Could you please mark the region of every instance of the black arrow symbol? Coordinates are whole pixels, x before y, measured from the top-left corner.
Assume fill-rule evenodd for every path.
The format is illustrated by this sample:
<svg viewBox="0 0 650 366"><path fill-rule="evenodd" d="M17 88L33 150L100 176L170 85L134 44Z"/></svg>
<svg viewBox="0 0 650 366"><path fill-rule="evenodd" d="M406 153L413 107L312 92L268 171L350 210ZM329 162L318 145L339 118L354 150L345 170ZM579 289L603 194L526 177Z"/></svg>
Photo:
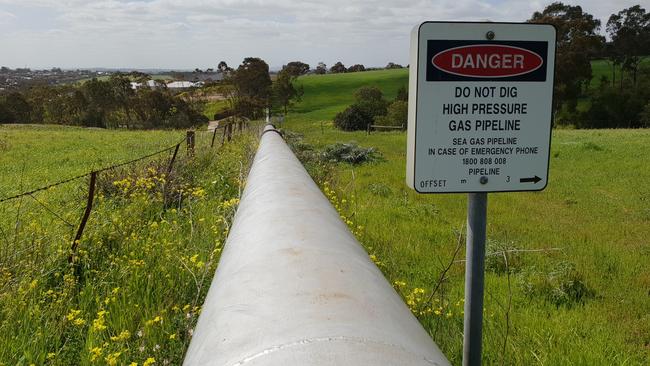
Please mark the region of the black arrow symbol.
<svg viewBox="0 0 650 366"><path fill-rule="evenodd" d="M520 183L531 183L529 182L537 183L542 180L541 178L535 175L534 177L520 178Z"/></svg>

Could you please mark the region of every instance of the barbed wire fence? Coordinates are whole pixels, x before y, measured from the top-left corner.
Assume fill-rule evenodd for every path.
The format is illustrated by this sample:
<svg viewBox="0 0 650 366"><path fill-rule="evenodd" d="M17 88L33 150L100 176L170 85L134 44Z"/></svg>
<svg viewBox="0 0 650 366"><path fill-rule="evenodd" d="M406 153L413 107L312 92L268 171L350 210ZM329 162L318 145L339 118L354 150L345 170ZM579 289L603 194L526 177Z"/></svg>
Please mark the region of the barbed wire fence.
<svg viewBox="0 0 650 366"><path fill-rule="evenodd" d="M213 130L187 131L185 136L170 146L129 160L94 169L35 188L3 197L0 190L0 258L0 278L4 274L18 274L23 267L40 268L41 275L46 276L55 270L52 262L56 260L51 254L54 241L67 252L67 261L69 265L75 265L78 248L90 218L98 195L118 177L144 171L149 167L155 166L157 172L171 176L180 158L185 159L194 157L197 146L203 149L217 149L232 139L235 133L241 133L249 127L249 121L232 119L218 126ZM0 291L3 291L10 281L0 281ZM215 139L220 135L221 141Z"/></svg>

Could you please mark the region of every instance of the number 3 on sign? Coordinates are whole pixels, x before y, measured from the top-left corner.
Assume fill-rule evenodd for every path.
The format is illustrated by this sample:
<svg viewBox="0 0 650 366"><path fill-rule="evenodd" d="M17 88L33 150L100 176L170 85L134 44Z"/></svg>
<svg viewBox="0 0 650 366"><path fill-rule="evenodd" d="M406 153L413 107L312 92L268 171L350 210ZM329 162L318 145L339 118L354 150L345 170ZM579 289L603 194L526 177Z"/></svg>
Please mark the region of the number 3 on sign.
<svg viewBox="0 0 650 366"><path fill-rule="evenodd" d="M510 182L510 176L507 176L506 178L506 182Z"/></svg>

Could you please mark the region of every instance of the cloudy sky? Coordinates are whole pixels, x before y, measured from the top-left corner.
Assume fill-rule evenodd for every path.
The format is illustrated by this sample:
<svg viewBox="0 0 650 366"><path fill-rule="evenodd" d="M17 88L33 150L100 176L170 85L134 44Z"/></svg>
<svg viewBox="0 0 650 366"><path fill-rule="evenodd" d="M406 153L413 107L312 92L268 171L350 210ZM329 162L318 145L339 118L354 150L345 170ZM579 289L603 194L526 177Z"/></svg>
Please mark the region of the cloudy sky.
<svg viewBox="0 0 650 366"><path fill-rule="evenodd" d="M263 57L271 66L279 66L293 60L302 60L313 66L320 61L330 65L340 60L347 66L358 63L368 66L382 66L391 61L406 64L408 57L408 40L411 27L424 20L468 20L525 21L535 11L541 10L552 1L494 0L268 0L97 0L0 0L0 65L11 67L47 68L51 67L192 68L216 67L218 61L224 60L231 66L237 66L245 56ZM605 23L610 14L639 3L649 9L648 0L571 0L564 3L578 4Z"/></svg>

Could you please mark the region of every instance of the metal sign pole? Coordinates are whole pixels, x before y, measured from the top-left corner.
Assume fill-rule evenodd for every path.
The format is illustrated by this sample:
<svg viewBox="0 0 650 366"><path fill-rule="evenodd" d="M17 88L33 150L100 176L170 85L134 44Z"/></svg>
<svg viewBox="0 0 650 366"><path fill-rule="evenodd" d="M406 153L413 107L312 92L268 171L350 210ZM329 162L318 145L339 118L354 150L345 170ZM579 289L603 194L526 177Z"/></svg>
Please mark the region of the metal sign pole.
<svg viewBox="0 0 650 366"><path fill-rule="evenodd" d="M482 331L484 284L484 273L487 213L487 193L468 193L468 200L466 250L465 294L464 315L464 329L463 366L472 366L481 365L482 345Z"/></svg>

